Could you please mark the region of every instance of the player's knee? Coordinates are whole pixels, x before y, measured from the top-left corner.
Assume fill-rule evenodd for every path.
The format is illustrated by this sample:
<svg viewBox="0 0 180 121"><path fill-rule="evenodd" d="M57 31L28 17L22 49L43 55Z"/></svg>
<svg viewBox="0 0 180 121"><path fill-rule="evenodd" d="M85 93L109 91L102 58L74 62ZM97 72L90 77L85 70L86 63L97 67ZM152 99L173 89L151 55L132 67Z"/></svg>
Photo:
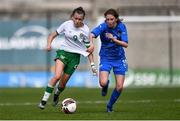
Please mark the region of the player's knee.
<svg viewBox="0 0 180 121"><path fill-rule="evenodd" d="M117 85L116 88L117 91L122 91L123 89L123 85Z"/></svg>
<svg viewBox="0 0 180 121"><path fill-rule="evenodd" d="M101 87L105 87L107 83L106 81L100 81L100 85Z"/></svg>
<svg viewBox="0 0 180 121"><path fill-rule="evenodd" d="M60 79L60 75L55 75L53 78L58 81Z"/></svg>

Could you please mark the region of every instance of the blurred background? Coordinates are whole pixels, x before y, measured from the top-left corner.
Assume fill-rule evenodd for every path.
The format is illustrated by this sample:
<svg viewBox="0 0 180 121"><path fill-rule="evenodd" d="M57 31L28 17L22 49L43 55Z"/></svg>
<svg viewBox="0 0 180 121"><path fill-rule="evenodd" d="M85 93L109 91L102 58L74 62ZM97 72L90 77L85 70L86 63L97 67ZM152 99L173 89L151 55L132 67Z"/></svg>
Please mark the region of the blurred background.
<svg viewBox="0 0 180 121"><path fill-rule="evenodd" d="M61 41L61 37L56 38L53 42L53 50L50 52L45 51L47 37L50 32L55 31L60 24L70 18L71 13L74 8L81 6L86 10L86 18L85 23L88 24L91 30L98 24L104 21L103 13L110 8L118 9L117 10L127 27L129 39L129 46L126 50L126 53L129 66L129 70L126 77L125 87L140 87L144 86L146 87L157 86L159 87L180 86L180 47L179 49L180 41L180 0L0 0L0 87L45 87L53 74L54 66L54 59L56 51L59 47L57 42ZM98 77L92 76L89 63L86 57L81 57L81 62L76 72L72 76L68 84L69 87L98 87ZM98 54L100 45L99 39L95 39L95 51L94 53L97 67L99 58ZM112 79L111 86L115 85L113 75L109 77Z"/></svg>

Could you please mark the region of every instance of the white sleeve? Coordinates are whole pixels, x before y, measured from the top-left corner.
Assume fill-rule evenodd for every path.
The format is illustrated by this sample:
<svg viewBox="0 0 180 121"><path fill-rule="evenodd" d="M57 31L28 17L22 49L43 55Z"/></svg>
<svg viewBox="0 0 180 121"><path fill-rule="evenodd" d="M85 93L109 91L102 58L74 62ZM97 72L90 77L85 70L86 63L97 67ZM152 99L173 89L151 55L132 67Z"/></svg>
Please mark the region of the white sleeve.
<svg viewBox="0 0 180 121"><path fill-rule="evenodd" d="M89 37L90 31L88 27L86 29L86 34L83 40L84 43L87 48L90 46L90 42Z"/></svg>
<svg viewBox="0 0 180 121"><path fill-rule="evenodd" d="M65 30L65 28L66 22L62 23L57 29L56 32L59 34L63 33Z"/></svg>
<svg viewBox="0 0 180 121"><path fill-rule="evenodd" d="M84 39L85 42L89 42L89 37L90 31L88 26L86 24L85 37L85 41Z"/></svg>

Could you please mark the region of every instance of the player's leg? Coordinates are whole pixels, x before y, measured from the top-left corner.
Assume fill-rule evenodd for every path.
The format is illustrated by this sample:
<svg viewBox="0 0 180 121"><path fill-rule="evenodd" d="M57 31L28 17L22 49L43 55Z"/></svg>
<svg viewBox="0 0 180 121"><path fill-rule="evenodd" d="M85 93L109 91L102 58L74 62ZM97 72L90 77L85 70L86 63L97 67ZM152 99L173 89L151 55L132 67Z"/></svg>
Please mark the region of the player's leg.
<svg viewBox="0 0 180 121"><path fill-rule="evenodd" d="M116 86L112 93L109 101L107 105L107 112L111 112L113 107L113 105L117 100L121 94L122 91L125 78L125 74L128 68L127 64L125 60L116 60L112 63L113 65L113 70L115 75L116 85Z"/></svg>
<svg viewBox="0 0 180 121"><path fill-rule="evenodd" d="M68 81L71 75L73 74L77 67L80 61L80 55L78 54L73 53L65 52L66 57L66 61L67 63L65 68L64 69L64 73L62 79L61 79L59 84L61 84L55 89L53 101L53 104L55 107L58 103L59 99L59 95L64 89L66 85L66 84Z"/></svg>
<svg viewBox="0 0 180 121"><path fill-rule="evenodd" d="M100 71L99 80L100 85L102 88L101 94L102 96L106 96L107 94L109 83L109 79L108 81L109 76L109 72L105 71Z"/></svg>
<svg viewBox="0 0 180 121"><path fill-rule="evenodd" d="M46 88L42 99L39 105L39 108L44 109L47 101L48 100L50 96L53 91L54 87L58 81L60 79L64 68L64 64L61 60L57 59L56 61L55 68L55 74L51 80L49 82Z"/></svg>
<svg viewBox="0 0 180 121"><path fill-rule="evenodd" d="M59 83L55 89L54 93L53 102L53 106L56 106L58 104L59 100L59 95L62 93L66 86L66 84L68 81L71 75L64 73L62 76L61 81L60 79Z"/></svg>
<svg viewBox="0 0 180 121"><path fill-rule="evenodd" d="M121 94L122 90L123 90L123 86L125 77L124 75L115 75L116 85L116 86L112 93L109 101L107 105L107 112L111 112L114 104L117 100Z"/></svg>
<svg viewBox="0 0 180 121"><path fill-rule="evenodd" d="M109 82L108 78L109 78L110 71L112 67L110 63L107 61L109 60L103 59L100 60L100 63L99 72L100 70L99 75L99 81L100 85L102 88L101 94L102 96L106 96L107 94Z"/></svg>

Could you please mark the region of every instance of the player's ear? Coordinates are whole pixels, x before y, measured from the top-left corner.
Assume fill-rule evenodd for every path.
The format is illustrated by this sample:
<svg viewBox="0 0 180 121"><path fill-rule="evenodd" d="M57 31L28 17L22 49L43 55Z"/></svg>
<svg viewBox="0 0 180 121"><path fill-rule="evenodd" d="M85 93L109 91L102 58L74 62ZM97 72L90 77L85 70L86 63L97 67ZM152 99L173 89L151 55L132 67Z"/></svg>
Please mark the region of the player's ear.
<svg viewBox="0 0 180 121"><path fill-rule="evenodd" d="M116 17L116 23L120 22L119 21L118 17L117 19Z"/></svg>

